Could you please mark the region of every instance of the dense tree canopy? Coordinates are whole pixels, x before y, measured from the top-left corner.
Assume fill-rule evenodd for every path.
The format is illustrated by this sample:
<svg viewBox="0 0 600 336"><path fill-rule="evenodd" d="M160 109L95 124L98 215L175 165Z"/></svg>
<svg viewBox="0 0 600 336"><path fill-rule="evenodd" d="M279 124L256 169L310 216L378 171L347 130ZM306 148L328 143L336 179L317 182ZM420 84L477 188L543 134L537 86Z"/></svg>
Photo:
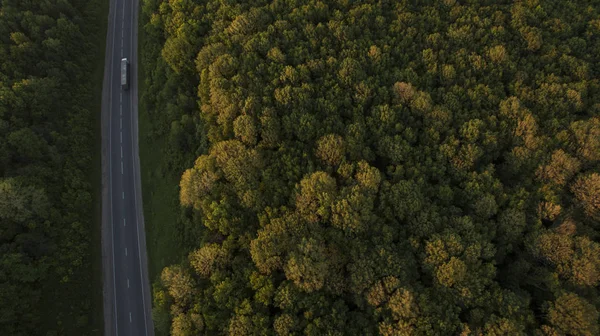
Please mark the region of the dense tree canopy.
<svg viewBox="0 0 600 336"><path fill-rule="evenodd" d="M63 0L30 1L3 0L0 6L0 335L44 335L85 334L90 333L91 293L100 289L91 287L92 270L90 256L90 244L93 219L92 188L90 177L94 144L93 123L92 104L98 104L92 94L90 77L96 64L90 61L98 49L92 40L102 33L94 16L100 12L99 1Z"/></svg>
<svg viewBox="0 0 600 336"><path fill-rule="evenodd" d="M146 0L143 5L147 42L143 50L147 81L143 102L153 122L152 137L169 139L167 168L180 176L181 218L177 218L187 237L197 237L186 262L166 268L154 286L154 313L159 331L176 335L598 335L600 228L600 7L584 1L371 1L266 0L246 1L174 1Z"/></svg>

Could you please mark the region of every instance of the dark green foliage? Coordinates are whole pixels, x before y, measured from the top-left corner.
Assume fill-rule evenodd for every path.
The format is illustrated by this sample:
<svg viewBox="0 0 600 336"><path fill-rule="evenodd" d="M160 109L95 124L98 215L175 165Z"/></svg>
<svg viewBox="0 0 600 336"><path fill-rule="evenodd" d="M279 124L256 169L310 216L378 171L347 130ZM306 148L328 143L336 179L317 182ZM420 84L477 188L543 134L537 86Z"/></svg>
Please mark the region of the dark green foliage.
<svg viewBox="0 0 600 336"><path fill-rule="evenodd" d="M178 335L196 334L265 335L590 335L598 333L600 262L599 228L600 96L600 29L599 10L587 2L519 1L316 1L144 1L145 31L152 38L143 49L148 70L148 89L143 100L154 120L153 136L173 139L166 167L171 174L181 174L180 195L186 235L204 238L189 245L189 259L166 269L157 285L155 308L163 332ZM186 285L173 281L175 271Z"/></svg>
<svg viewBox="0 0 600 336"><path fill-rule="evenodd" d="M0 5L0 140L0 251L0 335L90 334L92 327L91 321L92 283L92 261L90 257L90 237L94 220L90 178L94 145L91 78L96 49L92 39L99 35L101 30L94 18L100 12L99 1L28 1L4 0Z"/></svg>

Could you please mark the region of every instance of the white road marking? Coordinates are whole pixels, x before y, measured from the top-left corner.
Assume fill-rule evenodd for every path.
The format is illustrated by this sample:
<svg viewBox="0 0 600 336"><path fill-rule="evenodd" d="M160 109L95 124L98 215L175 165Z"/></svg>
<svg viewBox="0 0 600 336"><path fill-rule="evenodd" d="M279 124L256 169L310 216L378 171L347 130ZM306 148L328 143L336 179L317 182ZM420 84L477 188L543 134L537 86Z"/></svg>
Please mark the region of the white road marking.
<svg viewBox="0 0 600 336"><path fill-rule="evenodd" d="M134 112L137 116L137 105L134 104L134 100L137 104L137 93L134 89L131 94L133 98L129 100L130 108L130 121L132 122L131 126L133 130L131 133L131 146L134 163L134 167L138 167L138 174L139 172L139 153L133 151L135 143L137 146L137 124L133 124L133 119ZM138 261L140 269L140 275L142 279L140 282L142 294L143 316L144 320L143 323L146 336L148 335L148 319L146 310L144 290L145 284L143 280L144 274L142 267L142 263L140 241L140 233L138 220L138 216L136 214L136 226L138 246ZM134 31L137 31L137 26L133 23L137 22L137 7L132 10L130 25L130 39L132 46L131 54L133 60L137 59L137 43L134 44L134 41L137 42L137 35L134 39ZM135 175L133 179L134 210L137 209L138 204L137 203L136 180ZM133 77L136 78L136 66L135 63L132 67ZM137 83L132 81L132 85Z"/></svg>
<svg viewBox="0 0 600 336"><path fill-rule="evenodd" d="M127 280L127 287L130 288L130 286L129 277Z"/></svg>
<svg viewBox="0 0 600 336"><path fill-rule="evenodd" d="M123 225L126 226L126 221L124 217L123 220Z"/></svg>
<svg viewBox="0 0 600 336"><path fill-rule="evenodd" d="M129 314L130 324L132 321L131 312L129 312Z"/></svg>
<svg viewBox="0 0 600 336"><path fill-rule="evenodd" d="M118 312L116 294L117 287L116 286L116 275L114 253L115 255L114 244L114 227L113 218L112 195L112 169L109 169L109 182L110 186L109 197L110 201L111 239L112 270L113 280L113 294L114 316L118 316ZM111 153L112 145L112 114L110 110L109 111L109 167L112 167ZM114 53L116 29L116 12L117 14L116 6L112 6L113 12L113 26L112 47L110 52ZM110 56L110 73L112 74L114 70L114 57ZM118 336L118 319L115 317L115 335ZM113 90L109 88L110 95L109 104L112 105L113 99ZM112 76L111 74L109 82L112 82Z"/></svg>
<svg viewBox="0 0 600 336"><path fill-rule="evenodd" d="M132 128L131 135L131 147L134 165L134 167L139 167L139 153L134 152L134 144L137 144L137 138L134 138L134 135L137 136L137 124L133 124L134 118L133 119L134 112L137 116L137 105L134 106L134 101L137 101L137 93L135 90L131 93L132 99L129 100L130 108L130 127ZM140 271L140 275L142 279L140 282L142 294L142 302L144 315L144 323L145 335L148 336L148 319L146 310L144 290L145 284L143 280L144 274L142 267L142 263L140 241L140 233L138 220L138 216L136 214L136 223L138 254L138 260ZM130 40L132 45L131 56L135 60L137 56L137 52L136 45L134 45L134 30L137 31L137 27L135 27L134 22L137 22L137 11L132 9L132 16L133 18L130 23L131 27L130 32ZM137 201L136 182L137 178L134 176L133 181L134 209L137 209ZM131 69L133 73L133 78L136 78L136 65L134 64ZM132 81L132 85L137 83Z"/></svg>
<svg viewBox="0 0 600 336"><path fill-rule="evenodd" d="M122 193L122 199L124 199L124 190Z"/></svg>
<svg viewBox="0 0 600 336"><path fill-rule="evenodd" d="M128 251L126 247L125 249L125 255L127 256L128 255Z"/></svg>
<svg viewBox="0 0 600 336"><path fill-rule="evenodd" d="M123 57L124 56L123 51L124 30L124 26L125 10L125 2L123 2L122 17L121 34L121 57Z"/></svg>

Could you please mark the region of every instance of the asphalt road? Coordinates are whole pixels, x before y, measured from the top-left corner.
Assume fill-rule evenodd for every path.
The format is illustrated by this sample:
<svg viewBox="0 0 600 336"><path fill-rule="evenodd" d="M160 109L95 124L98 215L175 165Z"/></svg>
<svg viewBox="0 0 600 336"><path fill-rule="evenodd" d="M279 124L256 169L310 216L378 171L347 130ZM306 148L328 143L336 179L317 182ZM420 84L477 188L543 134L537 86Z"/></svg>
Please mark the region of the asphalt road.
<svg viewBox="0 0 600 336"><path fill-rule="evenodd" d="M105 328L105 335L154 335L151 313L150 285L148 278L144 223L143 219L139 165L137 114L137 22L139 10L139 0L111 0L108 21L102 107L102 181L103 185L102 224L103 285ZM130 60L130 90L122 90L120 83L120 61L124 56Z"/></svg>

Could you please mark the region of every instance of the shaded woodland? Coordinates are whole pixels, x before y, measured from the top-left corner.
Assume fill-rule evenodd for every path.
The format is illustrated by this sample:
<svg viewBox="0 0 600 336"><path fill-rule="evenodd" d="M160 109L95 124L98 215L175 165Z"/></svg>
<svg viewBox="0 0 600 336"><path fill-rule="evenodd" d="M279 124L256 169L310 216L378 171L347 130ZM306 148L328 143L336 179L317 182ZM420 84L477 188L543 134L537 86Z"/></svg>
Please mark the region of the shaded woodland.
<svg viewBox="0 0 600 336"><path fill-rule="evenodd" d="M164 173L180 175L181 217L175 218L190 254L182 263L166 267L154 285L154 321L160 333L180 335L598 335L600 264L600 6L587 1L457 1L179 0L175 1L143 0L145 89L142 103L154 125L147 137L166 139Z"/></svg>
<svg viewBox="0 0 600 336"><path fill-rule="evenodd" d="M99 113L99 92L92 92L91 76L94 69L103 65L94 63L94 53L101 53L94 38L101 38L101 28L94 16L101 12L100 1L66 0L24 1L19 0L1 0L0 5L0 335L85 335L91 332L92 292L99 293L100 288L91 288L101 283L92 279L92 263L90 252L92 225L100 222L93 217L99 214L93 204L92 166L93 152L96 138L93 113Z"/></svg>

